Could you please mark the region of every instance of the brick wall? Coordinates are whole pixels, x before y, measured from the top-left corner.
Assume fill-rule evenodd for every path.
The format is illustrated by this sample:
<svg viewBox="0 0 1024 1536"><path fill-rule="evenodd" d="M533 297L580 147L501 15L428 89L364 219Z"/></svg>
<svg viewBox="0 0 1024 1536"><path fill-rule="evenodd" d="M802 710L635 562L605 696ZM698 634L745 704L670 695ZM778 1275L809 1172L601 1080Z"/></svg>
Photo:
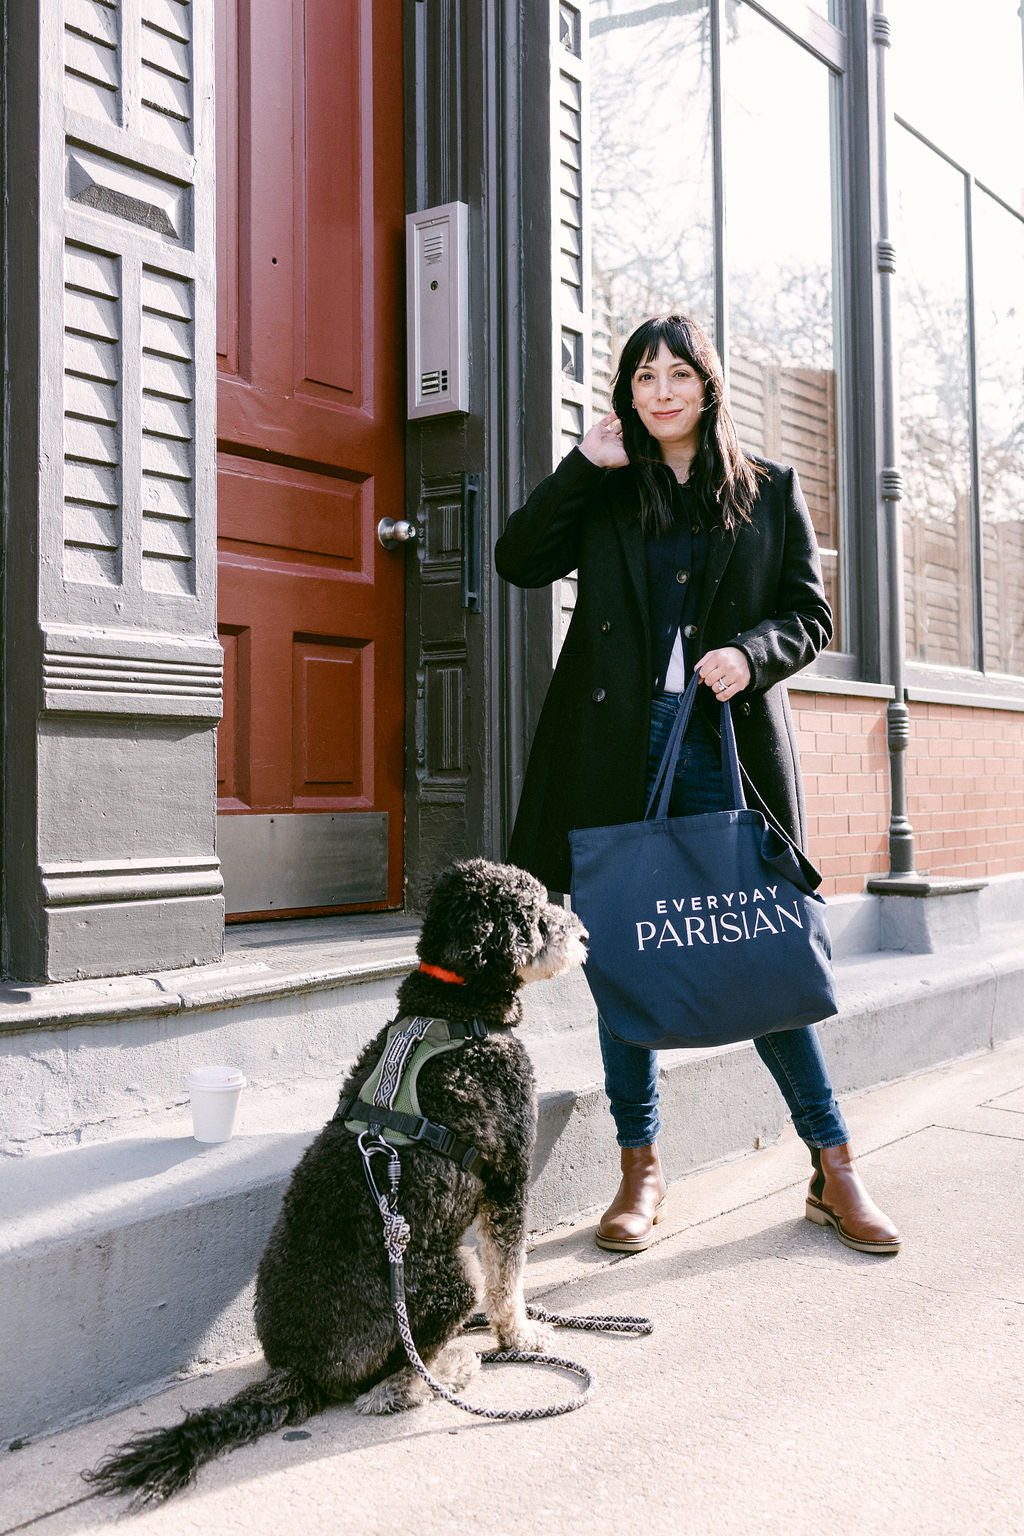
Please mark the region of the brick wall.
<svg viewBox="0 0 1024 1536"><path fill-rule="evenodd" d="M919 871L942 876L984 876L1024 870L1024 712L911 701L911 737L907 767L908 815L915 834L916 864ZM884 699L790 690L804 777L809 855L826 876L821 891L826 896L863 890L868 877L888 870L889 781Z"/></svg>

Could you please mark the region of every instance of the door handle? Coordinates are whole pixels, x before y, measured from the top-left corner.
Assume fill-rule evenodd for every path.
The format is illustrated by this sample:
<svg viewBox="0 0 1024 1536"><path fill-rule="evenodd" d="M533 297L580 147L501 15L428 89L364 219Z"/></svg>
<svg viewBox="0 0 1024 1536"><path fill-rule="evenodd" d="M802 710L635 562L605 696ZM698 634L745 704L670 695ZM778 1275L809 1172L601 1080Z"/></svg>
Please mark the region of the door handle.
<svg viewBox="0 0 1024 1536"><path fill-rule="evenodd" d="M462 606L470 612L479 613L481 592L481 528L480 524L481 478L480 473L462 473L461 533L462 555Z"/></svg>
<svg viewBox="0 0 1024 1536"><path fill-rule="evenodd" d="M417 536L416 525L406 520L395 520L389 517L383 517L377 525L377 533L378 541L384 549L391 550L399 548L404 544L414 542Z"/></svg>

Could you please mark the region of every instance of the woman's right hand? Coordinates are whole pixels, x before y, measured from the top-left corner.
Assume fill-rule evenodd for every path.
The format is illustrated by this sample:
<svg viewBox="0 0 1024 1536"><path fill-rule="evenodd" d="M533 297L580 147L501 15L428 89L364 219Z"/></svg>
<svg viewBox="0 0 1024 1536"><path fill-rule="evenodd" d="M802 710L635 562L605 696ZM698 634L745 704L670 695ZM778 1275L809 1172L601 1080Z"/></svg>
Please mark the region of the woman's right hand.
<svg viewBox="0 0 1024 1536"><path fill-rule="evenodd" d="M621 423L616 413L610 412L592 426L578 445L581 452L596 465L605 468L616 468L628 465L629 459L623 444Z"/></svg>

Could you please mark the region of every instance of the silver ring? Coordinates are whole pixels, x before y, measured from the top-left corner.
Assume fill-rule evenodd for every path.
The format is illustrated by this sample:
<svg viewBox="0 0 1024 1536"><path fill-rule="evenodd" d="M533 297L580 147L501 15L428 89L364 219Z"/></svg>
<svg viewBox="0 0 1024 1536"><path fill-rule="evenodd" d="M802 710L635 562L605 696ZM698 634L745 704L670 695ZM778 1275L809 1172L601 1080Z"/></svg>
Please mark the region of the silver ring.
<svg viewBox="0 0 1024 1536"><path fill-rule="evenodd" d="M715 685L718 691L722 691L726 689L728 685L724 679L720 679Z"/></svg>

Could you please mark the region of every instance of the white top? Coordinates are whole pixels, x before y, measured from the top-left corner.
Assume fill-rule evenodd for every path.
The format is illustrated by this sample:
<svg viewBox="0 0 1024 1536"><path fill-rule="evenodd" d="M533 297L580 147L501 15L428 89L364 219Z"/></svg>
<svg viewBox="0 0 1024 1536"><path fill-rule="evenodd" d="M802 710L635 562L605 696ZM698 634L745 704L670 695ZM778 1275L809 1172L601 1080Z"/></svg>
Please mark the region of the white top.
<svg viewBox="0 0 1024 1536"><path fill-rule="evenodd" d="M673 647L668 664L664 685L665 692L681 693L685 691L687 680L685 674L685 667L681 633L677 626Z"/></svg>

